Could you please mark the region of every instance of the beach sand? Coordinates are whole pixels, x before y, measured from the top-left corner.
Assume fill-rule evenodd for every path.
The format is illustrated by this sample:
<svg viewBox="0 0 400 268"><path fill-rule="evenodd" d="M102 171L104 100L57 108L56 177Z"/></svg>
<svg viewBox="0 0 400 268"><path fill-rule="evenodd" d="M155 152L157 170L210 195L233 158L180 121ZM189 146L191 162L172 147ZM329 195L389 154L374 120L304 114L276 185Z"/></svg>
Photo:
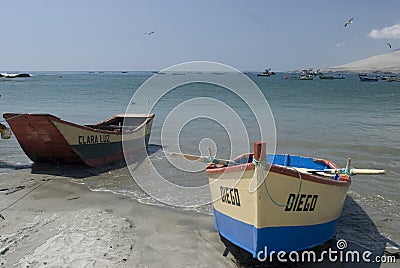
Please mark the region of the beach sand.
<svg viewBox="0 0 400 268"><path fill-rule="evenodd" d="M141 204L127 197L105 192L92 192L84 185L72 183L69 178L36 174L8 174L7 177L2 176L0 198L1 210L41 184L31 193L1 213L5 220L0 219L0 267L10 267L14 265L18 267L178 267L236 267L235 263L221 254L225 248L218 235L213 229L212 217L192 212L186 212L171 208L162 208ZM11 193L20 186L25 186L24 189Z"/></svg>
<svg viewBox="0 0 400 268"><path fill-rule="evenodd" d="M211 216L179 209L142 204L126 196L114 194L110 192L96 192L89 190L87 185L71 182L71 178L44 174L31 174L29 169L11 174L1 174L0 201L0 212L4 219L0 219L0 267L265 267L253 259L247 254L220 237L213 227L213 221ZM345 265L339 263L329 264L314 264L313 267L354 267L354 264ZM294 263L284 263L290 267L309 267L309 264ZM267 267L280 267L282 263L269 263ZM384 267L398 267L388 265Z"/></svg>

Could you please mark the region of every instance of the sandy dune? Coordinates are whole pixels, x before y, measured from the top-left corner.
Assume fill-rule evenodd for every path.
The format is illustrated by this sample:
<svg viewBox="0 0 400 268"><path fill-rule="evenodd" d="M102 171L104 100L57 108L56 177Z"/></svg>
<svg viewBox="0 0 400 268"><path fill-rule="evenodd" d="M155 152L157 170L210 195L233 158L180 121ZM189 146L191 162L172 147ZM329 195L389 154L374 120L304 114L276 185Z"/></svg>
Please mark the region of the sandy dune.
<svg viewBox="0 0 400 268"><path fill-rule="evenodd" d="M333 71L348 72L387 72L400 73L400 49L392 52L379 55L360 60L346 64L324 69L325 72L329 70Z"/></svg>

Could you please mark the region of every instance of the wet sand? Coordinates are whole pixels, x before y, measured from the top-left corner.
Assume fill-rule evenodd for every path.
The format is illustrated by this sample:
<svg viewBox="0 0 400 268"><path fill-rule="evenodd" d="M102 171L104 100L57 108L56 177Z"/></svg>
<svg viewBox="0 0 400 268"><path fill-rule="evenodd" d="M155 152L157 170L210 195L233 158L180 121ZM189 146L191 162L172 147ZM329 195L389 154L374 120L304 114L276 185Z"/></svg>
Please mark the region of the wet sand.
<svg viewBox="0 0 400 268"><path fill-rule="evenodd" d="M62 176L42 174L31 174L29 168L12 174L1 174L0 201L0 212L4 219L0 219L0 267L264 267L265 263L260 263L252 259L250 255L220 237L213 227L212 216L166 207L160 207L142 204L128 197L107 192L91 192L86 185L71 182L71 178ZM313 264L312 267L365 267L365 264L323 263L325 264ZM311 264L303 263L284 263L290 267L309 267ZM283 263L276 262L267 264L268 267L280 267ZM382 267L399 267L395 264L386 264ZM376 263L369 267L380 267Z"/></svg>

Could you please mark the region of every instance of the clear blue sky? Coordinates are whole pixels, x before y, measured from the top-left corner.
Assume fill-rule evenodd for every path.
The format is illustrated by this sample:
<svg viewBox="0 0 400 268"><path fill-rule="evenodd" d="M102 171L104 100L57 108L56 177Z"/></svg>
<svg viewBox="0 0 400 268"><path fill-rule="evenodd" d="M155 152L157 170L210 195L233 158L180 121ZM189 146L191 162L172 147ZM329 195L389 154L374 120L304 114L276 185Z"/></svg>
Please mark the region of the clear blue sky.
<svg viewBox="0 0 400 268"><path fill-rule="evenodd" d="M1 1L0 32L1 38L0 71L91 70L156 70L187 61L200 60L215 61L230 65L241 70L261 70L267 67L280 71L309 67L329 67L391 51L385 42L390 42L393 49L400 48L400 0L374 1L367 0L307 1L302 0L198 1L153 0L147 1L119 0L20 0L18 1ZM353 24L345 28L344 24L350 17L354 17ZM374 34L375 39L368 35L373 29L380 30ZM153 35L144 34L155 30Z"/></svg>

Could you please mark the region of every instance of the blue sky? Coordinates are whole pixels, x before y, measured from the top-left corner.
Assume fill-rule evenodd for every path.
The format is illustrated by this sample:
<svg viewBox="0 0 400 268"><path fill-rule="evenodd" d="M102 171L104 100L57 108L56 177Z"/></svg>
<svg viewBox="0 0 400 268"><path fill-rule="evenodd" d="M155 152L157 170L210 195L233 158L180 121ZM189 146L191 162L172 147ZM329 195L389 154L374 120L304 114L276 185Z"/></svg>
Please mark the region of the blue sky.
<svg viewBox="0 0 400 268"><path fill-rule="evenodd" d="M315 1L293 0L235 1L231 0L197 1L152 0L148 1L120 0L107 1L101 0L21 0L2 2L0 13L1 36L0 71L97 70L156 70L187 61L202 60L221 62L241 70L261 70L267 67L280 71L312 67L329 67L389 52L400 47L400 1L396 0L379 1L359 0ZM344 22L354 16L353 24L345 28ZM392 50L387 46L387 42L392 43ZM144 34L155 30L153 35Z"/></svg>

